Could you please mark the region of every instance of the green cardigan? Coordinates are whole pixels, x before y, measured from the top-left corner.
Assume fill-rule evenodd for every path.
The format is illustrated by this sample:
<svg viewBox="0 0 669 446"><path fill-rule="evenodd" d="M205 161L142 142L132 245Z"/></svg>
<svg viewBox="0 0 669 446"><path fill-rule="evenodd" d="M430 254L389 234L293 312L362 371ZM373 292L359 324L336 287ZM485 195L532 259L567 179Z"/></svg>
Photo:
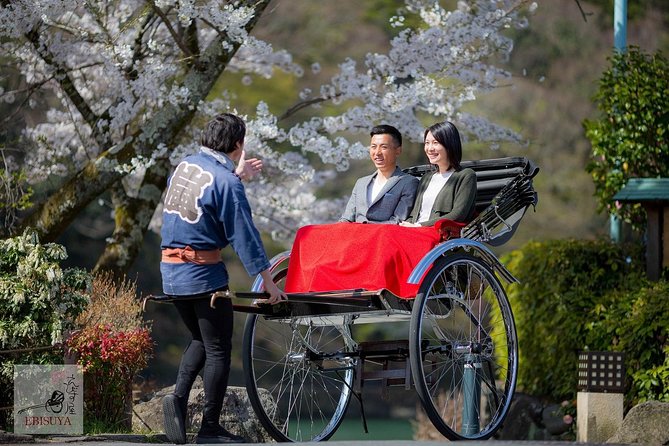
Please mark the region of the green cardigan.
<svg viewBox="0 0 669 446"><path fill-rule="evenodd" d="M421 223L422 226L430 226L435 224L439 220L445 218L455 221L462 222L468 222L472 220L474 215L477 186L476 185L476 174L472 169L467 168L453 173L439 192L436 198L431 211L430 218L426 221ZM408 221L415 223L419 214L425 192L435 172L424 174L418 186L416 199L412 210L408 218Z"/></svg>

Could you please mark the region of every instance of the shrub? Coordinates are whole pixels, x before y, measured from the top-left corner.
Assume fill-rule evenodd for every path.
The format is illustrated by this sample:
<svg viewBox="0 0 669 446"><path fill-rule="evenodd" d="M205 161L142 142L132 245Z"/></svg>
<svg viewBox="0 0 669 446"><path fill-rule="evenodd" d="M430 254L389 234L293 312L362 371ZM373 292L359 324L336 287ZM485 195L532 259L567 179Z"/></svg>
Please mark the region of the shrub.
<svg viewBox="0 0 669 446"><path fill-rule="evenodd" d="M596 310L588 327L588 344L594 351L610 344L611 350L625 352L629 388L625 394L628 405L648 400L657 400L669 402L669 282L663 281L649 284L641 280L639 288L630 292L612 291Z"/></svg>
<svg viewBox="0 0 669 446"><path fill-rule="evenodd" d="M78 317L76 323L78 327L95 327L99 325L109 325L116 331L122 331L131 330L149 325L143 319L141 303L137 298L136 284L124 278L116 280L112 273L102 271L93 275L90 303Z"/></svg>
<svg viewBox="0 0 669 446"><path fill-rule="evenodd" d="M131 394L133 378L146 366L152 353L153 345L149 330L149 324L143 321L141 303L136 296L136 284L124 278L115 280L111 273L102 272L94 274L90 303L77 319L77 323L80 329L69 338L67 343L68 349L82 367L84 372L84 400L86 416L85 422L87 427L94 426L98 429L114 431L128 430L131 426Z"/></svg>
<svg viewBox="0 0 669 446"><path fill-rule="evenodd" d="M68 257L63 246L52 243L41 245L35 231L27 230L21 235L0 241L0 351L1 362L0 371L0 407L12 407L13 369L14 364L62 364L63 352L60 346L68 331L74 328L74 322L87 303L91 277L82 269L61 269L59 262ZM12 413L4 410L0 415L0 421L8 425Z"/></svg>
<svg viewBox="0 0 669 446"><path fill-rule="evenodd" d="M633 387L638 398L637 400L639 403L651 400L669 402L669 346L665 346L663 350L665 355L663 364L646 370L640 370L632 374L633 382Z"/></svg>
<svg viewBox="0 0 669 446"><path fill-rule="evenodd" d="M669 97L666 93L669 89L669 61L659 52L653 55L649 55L632 46L625 52L618 52L609 58L612 67L603 73L598 90L594 98L601 115L597 120L585 120L583 124L588 138L593 146L592 158L587 168L594 181L599 210L618 215L638 229L642 229L645 221L645 213L639 204L625 205L619 208L615 205L613 197L625 184L630 177L669 177Z"/></svg>
<svg viewBox="0 0 669 446"><path fill-rule="evenodd" d="M71 336L67 343L70 351L76 354L78 363L82 366L84 374L84 398L87 423L105 426L113 431L126 429L129 425L131 413L128 409L131 402L132 379L139 371L146 367L153 344L148 329L140 328L118 332L110 325L98 325L82 329Z"/></svg>
<svg viewBox="0 0 669 446"><path fill-rule="evenodd" d="M596 324L610 308L613 299L611 293L614 289L618 296L625 296L644 282L640 248L626 248L608 241L555 240L541 243L531 242L520 249L505 256L502 261L521 282L507 288L517 327L520 359L518 384L525 392L557 401L572 399L576 392L577 376L577 352L588 347L592 350L613 350L616 340L595 328ZM596 331L602 334L596 343L592 335ZM626 253L626 249L634 251L631 256Z"/></svg>

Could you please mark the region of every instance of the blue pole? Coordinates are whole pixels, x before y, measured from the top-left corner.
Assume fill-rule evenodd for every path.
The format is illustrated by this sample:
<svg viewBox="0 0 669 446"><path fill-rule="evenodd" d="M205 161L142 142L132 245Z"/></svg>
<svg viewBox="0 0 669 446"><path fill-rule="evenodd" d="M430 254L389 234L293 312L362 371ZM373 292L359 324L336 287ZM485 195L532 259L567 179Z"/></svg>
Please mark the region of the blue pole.
<svg viewBox="0 0 669 446"><path fill-rule="evenodd" d="M464 365L462 387L463 385L463 403L462 426L462 435L466 437L474 436L480 432L480 428L481 410L480 406L481 392L481 371L482 365L477 354L468 353L464 357Z"/></svg>
<svg viewBox="0 0 669 446"><path fill-rule="evenodd" d="M626 51L627 43L626 33L627 23L627 0L614 0L614 47L616 51L622 52ZM609 219L610 229L610 239L615 242L620 242L622 238L622 222L616 215L611 214Z"/></svg>
<svg viewBox="0 0 669 446"><path fill-rule="evenodd" d="M625 51L627 44L626 32L627 24L627 0L615 0L614 11L614 46L617 51Z"/></svg>

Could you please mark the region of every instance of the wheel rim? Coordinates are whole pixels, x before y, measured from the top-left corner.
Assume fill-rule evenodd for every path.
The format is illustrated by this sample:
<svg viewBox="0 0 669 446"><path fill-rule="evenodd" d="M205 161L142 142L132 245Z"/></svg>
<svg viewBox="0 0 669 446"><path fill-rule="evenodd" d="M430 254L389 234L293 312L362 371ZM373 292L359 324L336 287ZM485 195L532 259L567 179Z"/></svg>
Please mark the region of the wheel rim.
<svg viewBox="0 0 669 446"><path fill-rule="evenodd" d="M517 367L517 345L514 321L503 288L489 267L474 257L461 254L443 259L434 266L421 285L416 301L411 331L414 339L412 355L412 368L418 392L428 417L441 433L451 439L482 439L490 437L502 423L514 393Z"/></svg>
<svg viewBox="0 0 669 446"><path fill-rule="evenodd" d="M252 324L245 339L250 342L248 352L245 356L250 374L247 378L247 387L256 413L267 430L277 441L312 441L325 440L333 434L341 422L350 398L354 375L352 358L344 352L350 351L350 334L348 325L337 327L321 325L318 317L294 319L289 323L271 321L262 316L250 316L247 324Z"/></svg>

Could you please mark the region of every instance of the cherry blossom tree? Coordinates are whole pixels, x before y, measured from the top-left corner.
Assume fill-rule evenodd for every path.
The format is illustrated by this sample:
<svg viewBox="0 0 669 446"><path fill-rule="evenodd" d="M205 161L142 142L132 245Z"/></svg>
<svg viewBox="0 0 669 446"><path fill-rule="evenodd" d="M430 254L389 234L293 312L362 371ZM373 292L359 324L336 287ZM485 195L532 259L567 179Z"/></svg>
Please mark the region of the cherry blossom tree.
<svg viewBox="0 0 669 446"><path fill-rule="evenodd" d="M22 141L30 147L20 160L31 184L52 190L21 223L36 228L44 241L54 240L88 204L110 190L114 209L115 228L96 267L124 272L135 258L147 229L159 225L161 197L171 168L183 156L197 150L201 124L218 113L235 110L233 95L207 96L225 69L269 78L278 70L300 77L305 69L295 63L288 51L256 38L251 32L271 0L220 1L134 0L79 1L73 0L2 0L0 12L0 40L3 53L17 68L22 80L20 88L0 90L0 99L12 104L11 113L37 106L44 110L43 119L22 129ZM406 135L421 136L426 117L456 121L466 138L488 142L493 146L501 141L521 142L521 136L480 116L464 112L464 106L509 79L510 74L494 63L508 57L514 46L505 29L527 26L527 16L537 5L526 0L459 0L455 9L447 10L436 0L406 0L403 10L420 17L420 25L412 27L399 12L390 23L399 30L385 54L369 54L362 60L342 60L336 75L318 89L295 92L300 100L280 117L271 113L266 103L258 102L255 113L245 116L248 126L246 153L264 160L265 173L246 185L259 228L278 238L288 238L297 227L310 223L332 221L341 210L344 198L332 200L316 199L316 189L336 171L346 170L351 159L366 157L367 148L345 136L364 133L380 122L393 123ZM288 127L283 124L288 116L304 115L305 108L313 110L309 118ZM329 168L317 169L310 160L316 158ZM335 103L331 113L319 107ZM58 99L45 104L44 96ZM8 150L7 167L13 162Z"/></svg>

